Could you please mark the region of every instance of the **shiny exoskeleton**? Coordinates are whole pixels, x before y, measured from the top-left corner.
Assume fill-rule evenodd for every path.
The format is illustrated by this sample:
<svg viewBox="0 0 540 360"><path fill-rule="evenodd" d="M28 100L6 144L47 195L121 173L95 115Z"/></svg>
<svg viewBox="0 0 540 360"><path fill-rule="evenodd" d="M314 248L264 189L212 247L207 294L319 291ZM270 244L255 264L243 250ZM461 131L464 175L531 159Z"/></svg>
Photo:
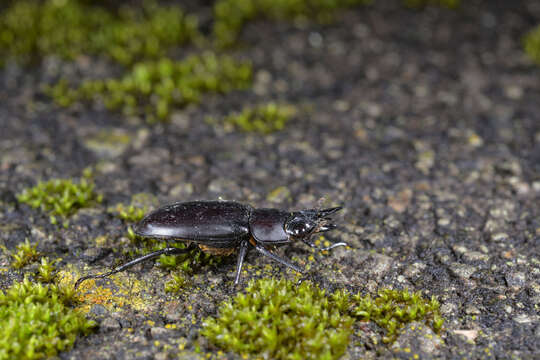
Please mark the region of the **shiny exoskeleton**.
<svg viewBox="0 0 540 360"><path fill-rule="evenodd" d="M329 216L342 208L338 207L320 210L313 209L290 212L276 209L256 209L248 205L230 201L194 201L176 203L162 207L148 214L137 226L135 232L138 236L162 239L166 241L182 241L191 245L183 249L168 247L133 260L105 274L85 276L79 279L75 285L76 288L82 281L91 278L102 278L124 270L131 266L164 254L173 254L184 253L198 246L202 251L217 255L228 255L238 249L235 284L238 284L244 259L249 248L254 248L262 254L298 272L304 272L301 268L274 254L270 249L298 240L319 250L328 250L338 246L346 246L345 242L335 243L326 248L319 248L309 240L312 234L328 231L336 228Z"/></svg>

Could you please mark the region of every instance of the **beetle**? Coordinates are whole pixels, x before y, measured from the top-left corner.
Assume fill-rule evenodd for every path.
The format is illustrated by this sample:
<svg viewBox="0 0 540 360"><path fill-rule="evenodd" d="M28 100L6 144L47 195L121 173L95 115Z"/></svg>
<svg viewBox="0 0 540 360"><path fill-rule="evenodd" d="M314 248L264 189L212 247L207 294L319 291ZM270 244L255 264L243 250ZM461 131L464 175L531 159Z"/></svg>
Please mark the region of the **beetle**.
<svg viewBox="0 0 540 360"><path fill-rule="evenodd" d="M270 208L254 208L248 205L232 201L193 201L189 202L179 202L164 206L150 213L136 226L135 232L138 236L165 240L167 244L165 248L137 258L102 275L92 275L81 277L75 284L76 289L81 282L91 278L103 278L124 270L134 265L157 257L163 254L176 254L188 252L197 246L204 252L216 255L229 255L238 250L234 285L238 284L244 259L249 248L253 248L260 253L298 272L303 273L301 268L273 253L270 248L284 245L298 240L320 251L329 250L338 246L347 246L344 242L335 243L325 248L319 248L309 240L311 235L336 229L329 216L342 209L342 207L335 207L321 210L313 209L294 211L287 211ZM168 246L168 241L180 241L189 243L188 247L181 249Z"/></svg>

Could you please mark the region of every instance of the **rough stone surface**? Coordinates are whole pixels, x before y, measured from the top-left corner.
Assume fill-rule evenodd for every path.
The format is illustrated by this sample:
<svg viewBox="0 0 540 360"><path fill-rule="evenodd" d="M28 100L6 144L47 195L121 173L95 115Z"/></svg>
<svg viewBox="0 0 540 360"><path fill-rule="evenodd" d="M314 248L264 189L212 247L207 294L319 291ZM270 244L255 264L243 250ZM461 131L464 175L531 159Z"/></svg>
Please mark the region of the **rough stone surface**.
<svg viewBox="0 0 540 360"><path fill-rule="evenodd" d="M84 106L68 109L57 108L41 91L43 83L74 74L78 63L60 63L54 58L24 70L14 63L0 70L0 244L11 250L26 238L39 244L38 249L50 258L63 258L58 267L74 274L99 273L131 258L136 246L126 238L126 224L106 210L119 202L128 203L133 195L142 192L154 194L162 205L175 201L220 198L245 202L257 207L296 209L338 205L345 206L337 218L340 229L327 234L327 240L348 242L352 249L336 248L328 254L314 253L301 243L279 248L278 253L310 268L308 275L328 292L340 287L372 294L380 287L405 288L439 298L445 320L443 331L437 336L424 326L419 336L410 324L395 344L382 344L380 330L371 323L356 325L345 359L410 357L417 353L422 358L536 358L540 352L538 307L540 297L540 70L522 52L521 36L540 22L540 8L535 1L474 1L465 1L458 12L431 6L419 12L404 8L399 1L374 1L374 6L344 11L333 25L275 23L268 21L250 23L240 38L244 45L230 51L235 56L252 59L256 75L254 89L205 98L201 104L177 112L170 123L149 125L138 119ZM232 286L235 258L225 258L217 264L195 266L186 286L175 294L163 291L170 272L152 264L140 265L118 276L112 294L117 294L118 281L126 285L123 306L109 304L105 298L94 299L89 315L101 322L98 331L77 341L73 350L60 354L62 359L106 359L197 358L218 350L198 336L203 318L216 314L218 304L234 295L251 279L266 276L294 278L294 273L251 251L239 289ZM105 201L72 217L67 228L50 224L48 216L17 202L15 194L43 179L79 177L87 166L94 167L94 182ZM248 104L279 99L299 106L299 114L283 131L267 136L229 131L203 120L208 116L219 118ZM0 253L1 289L33 272L31 266L17 272L9 267L9 256ZM189 2L193 11L208 14L207 2ZM109 128L121 137L121 145L100 134ZM116 73L118 69L104 65L104 73ZM133 279L139 280L144 288L139 292Z"/></svg>
<svg viewBox="0 0 540 360"><path fill-rule="evenodd" d="M398 357L409 358L412 356L414 358L415 354L420 358L432 357L440 355L440 350L443 344L443 340L428 327L421 323L416 322L412 322L403 329L401 334L394 342L391 347Z"/></svg>

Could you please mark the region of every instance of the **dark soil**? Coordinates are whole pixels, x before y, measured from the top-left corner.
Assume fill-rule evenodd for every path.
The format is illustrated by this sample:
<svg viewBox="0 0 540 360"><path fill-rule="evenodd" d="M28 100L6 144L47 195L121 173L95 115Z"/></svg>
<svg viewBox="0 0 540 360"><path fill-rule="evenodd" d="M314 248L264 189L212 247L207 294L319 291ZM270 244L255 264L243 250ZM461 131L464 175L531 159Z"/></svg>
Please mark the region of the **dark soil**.
<svg viewBox="0 0 540 360"><path fill-rule="evenodd" d="M206 98L203 104L175 112L170 123L154 125L88 106L60 109L41 91L41 86L60 77L118 71L100 61L85 58L70 64L51 58L27 70L10 63L0 74L0 241L10 249L27 237L51 258L62 257L61 267L72 264L83 272L99 272L130 258L120 250L126 225L106 211L108 206L128 201L138 192L153 193L161 204L196 199L225 199L246 202L254 206L296 209L343 204L340 229L328 234L330 239L348 242L353 249L335 248L330 255L318 255L309 273L323 288L370 292L380 287L408 288L438 297L446 322L440 338L418 342L418 334L407 329L393 345L377 344L358 334L351 341L346 358L410 357L418 353L423 358L538 358L540 351L540 71L522 52L521 37L540 21L540 6L532 1L465 1L459 11L430 7L422 11L408 10L395 1L377 1L374 6L343 12L335 24L327 26L264 22L249 23L241 37L242 45L231 54L253 60L256 75L253 90ZM218 303L236 292L233 286L234 257L216 265L199 267L192 276L192 287L178 294L166 294L163 289L169 273L149 263L129 271L147 284L146 309L92 307L90 314L102 324L94 334L78 340L73 350L60 355L67 359L115 359L180 357L196 359L195 340L203 353L218 351L197 336L204 316L215 315ZM102 205L77 212L67 229L49 223L48 216L17 202L14 195L41 179L79 177L86 166L94 166L96 189L105 196ZM269 100L282 100L299 106L300 112L284 131L266 136L227 131L204 120L209 115L220 117L232 110ZM86 140L105 128L131 136L131 145L110 151L89 147ZM272 274L293 278L295 274L252 252L247 259L252 268L242 281L257 277L266 264L272 265ZM280 253L304 265L311 252L301 244L280 249ZM2 289L23 276L10 268L0 280ZM0 267L9 268L8 256L0 254ZM93 239L106 235L107 243L99 247ZM275 189L281 187L283 196L267 196ZM164 327L176 322L176 330Z"/></svg>

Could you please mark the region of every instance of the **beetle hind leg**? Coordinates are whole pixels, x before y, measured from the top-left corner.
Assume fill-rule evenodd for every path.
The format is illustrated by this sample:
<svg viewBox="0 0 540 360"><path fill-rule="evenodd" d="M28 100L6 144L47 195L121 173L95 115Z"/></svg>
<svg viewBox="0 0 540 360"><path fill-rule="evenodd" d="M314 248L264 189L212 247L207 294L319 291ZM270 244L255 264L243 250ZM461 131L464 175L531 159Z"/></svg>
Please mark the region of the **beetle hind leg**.
<svg viewBox="0 0 540 360"><path fill-rule="evenodd" d="M162 255L168 255L185 253L191 251L194 247L192 243L187 247L182 249L173 247L168 247L145 255L130 261L104 274L96 275L89 275L79 278L74 285L74 289L77 289L80 284L85 280L92 279L105 278L116 273L123 271L135 265L148 260L158 257Z"/></svg>

